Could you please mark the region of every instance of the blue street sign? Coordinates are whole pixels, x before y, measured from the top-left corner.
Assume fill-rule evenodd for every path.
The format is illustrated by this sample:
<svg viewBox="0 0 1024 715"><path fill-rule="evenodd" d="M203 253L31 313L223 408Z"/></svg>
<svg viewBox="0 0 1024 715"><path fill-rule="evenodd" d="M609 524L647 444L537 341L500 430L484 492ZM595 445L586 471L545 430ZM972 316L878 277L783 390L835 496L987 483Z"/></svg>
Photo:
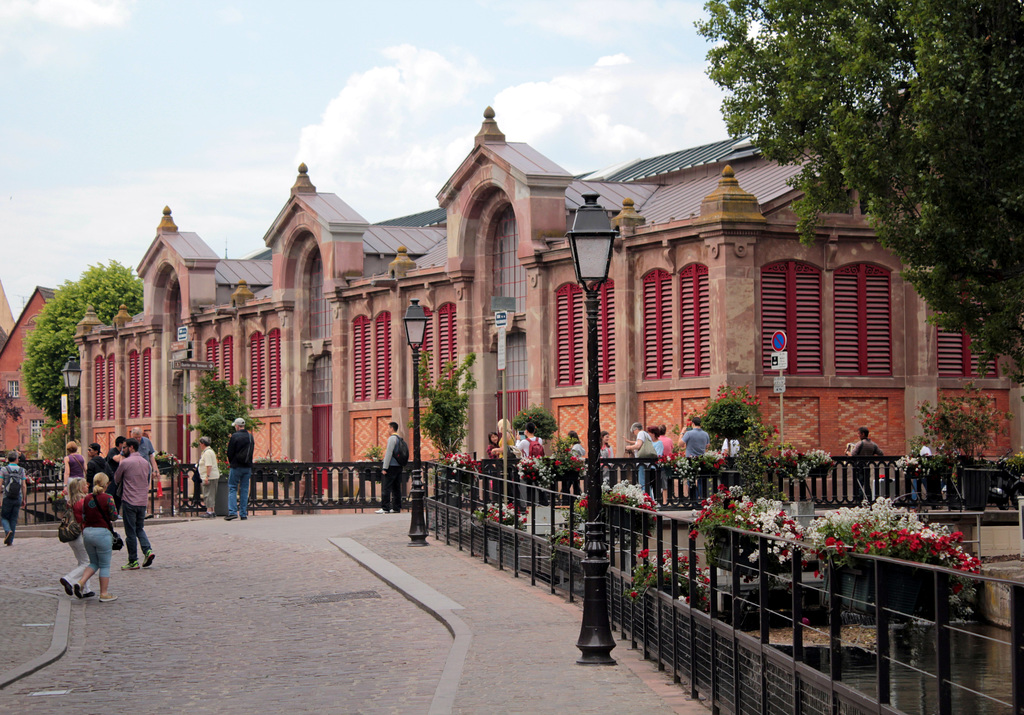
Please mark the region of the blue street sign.
<svg viewBox="0 0 1024 715"><path fill-rule="evenodd" d="M786 333L783 331L775 331L772 336L771 343L773 350L777 351L781 351L785 350L787 343Z"/></svg>

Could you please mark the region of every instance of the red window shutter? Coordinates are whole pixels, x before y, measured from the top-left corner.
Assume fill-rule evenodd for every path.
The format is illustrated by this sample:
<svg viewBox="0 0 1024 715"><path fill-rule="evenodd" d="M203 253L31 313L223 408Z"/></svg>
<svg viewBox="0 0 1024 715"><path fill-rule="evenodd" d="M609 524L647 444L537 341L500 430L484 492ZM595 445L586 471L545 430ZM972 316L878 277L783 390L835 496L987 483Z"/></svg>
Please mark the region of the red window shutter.
<svg viewBox="0 0 1024 715"><path fill-rule="evenodd" d="M556 291L556 359L557 367L556 384L560 386L582 385L583 361L583 323L582 288L575 284L570 283L562 286Z"/></svg>
<svg viewBox="0 0 1024 715"><path fill-rule="evenodd" d="M141 405L142 417L150 417L152 414L152 409L151 348L145 348L142 353L141 368Z"/></svg>
<svg viewBox="0 0 1024 715"><path fill-rule="evenodd" d="M860 323L861 307L857 266L847 266L836 270L834 276L835 364L837 375L862 375L861 369L860 348L862 341L859 327Z"/></svg>
<svg viewBox="0 0 1024 715"><path fill-rule="evenodd" d="M128 356L128 417L132 419L140 417L140 371L139 354L137 350L131 350Z"/></svg>
<svg viewBox="0 0 1024 715"><path fill-rule="evenodd" d="M434 355L435 347L434 342L435 328L434 324L435 322L433 312L428 308L424 306L424 312L427 320L426 322L424 336L420 351L420 356L429 355L427 362L429 367L434 364ZM417 371L416 375L418 380L418 366L416 366ZM436 373L429 371L432 376Z"/></svg>
<svg viewBox="0 0 1024 715"><path fill-rule="evenodd" d="M644 343L644 379L661 379L670 377L672 369L671 338L671 303L670 294L671 278L668 272L658 269L647 274L643 279Z"/></svg>
<svg viewBox="0 0 1024 715"><path fill-rule="evenodd" d="M940 328L937 332L937 352L938 372L939 376L952 377L971 377L980 375L980 357L970 350L971 343L970 336L965 332L948 331ZM986 376L997 376L996 362L989 362Z"/></svg>
<svg viewBox="0 0 1024 715"><path fill-rule="evenodd" d="M681 376L700 376L710 373L710 326L708 268L702 264L692 264L683 269L680 275L681 348Z"/></svg>
<svg viewBox="0 0 1024 715"><path fill-rule="evenodd" d="M115 376L116 372L115 365L115 355L110 355L107 359L107 386L106 419L115 419Z"/></svg>
<svg viewBox="0 0 1024 715"><path fill-rule="evenodd" d="M268 407L273 408L281 407L281 357L280 348L281 334L279 329L275 328L267 334L268 350L268 366L267 375Z"/></svg>
<svg viewBox="0 0 1024 715"><path fill-rule="evenodd" d="M221 378L229 384L233 384L234 373L233 372L233 360L234 356L233 349L233 336L228 336L223 339L221 344L222 352L222 373Z"/></svg>
<svg viewBox="0 0 1024 715"><path fill-rule="evenodd" d="M614 281L608 280L601 284L598 323L598 346L599 360L598 371L600 383L610 383L615 381L615 327L614 318L615 312Z"/></svg>
<svg viewBox="0 0 1024 715"><path fill-rule="evenodd" d="M880 375L887 376L892 374L891 339L891 299L889 271L870 265L864 265L865 333L865 354L864 373L870 375Z"/></svg>
<svg viewBox="0 0 1024 715"><path fill-rule="evenodd" d="M353 373L354 401L369 401L369 378L370 374L369 361L369 319L365 316L357 316L353 322Z"/></svg>
<svg viewBox="0 0 1024 715"><path fill-rule="evenodd" d="M105 358L102 356L97 356L95 360L94 375L94 399L93 412L95 420L100 421L105 419L105 404L106 390L105 385L106 379Z"/></svg>
<svg viewBox="0 0 1024 715"><path fill-rule="evenodd" d="M205 357L206 361L211 362L219 369L219 357L218 342L216 338L212 338L206 341L206 353ZM223 380L224 376L215 371L215 374Z"/></svg>
<svg viewBox="0 0 1024 715"><path fill-rule="evenodd" d="M445 303L438 308L438 371L440 375L440 368L444 365L457 359L456 331L457 327L456 312L456 307L454 303Z"/></svg>
<svg viewBox="0 0 1024 715"><path fill-rule="evenodd" d="M818 375L822 373L821 306L821 273L816 267L795 261L784 261L762 267L761 278L762 365L765 372L770 372L771 336L777 329L787 332L789 359L788 374Z"/></svg>
<svg viewBox="0 0 1024 715"><path fill-rule="evenodd" d="M264 337L262 333L257 331L250 336L250 403L254 409L262 409L265 404L264 400L265 396L264 353L263 347L264 343Z"/></svg>
<svg viewBox="0 0 1024 715"><path fill-rule="evenodd" d="M855 264L838 268L834 274L835 362L837 375L891 375L891 325L890 280L889 272L884 269L867 264Z"/></svg>
<svg viewBox="0 0 1024 715"><path fill-rule="evenodd" d="M376 375L376 391L375 395L377 400L391 399L391 315L389 311L384 311L375 318L375 353Z"/></svg>

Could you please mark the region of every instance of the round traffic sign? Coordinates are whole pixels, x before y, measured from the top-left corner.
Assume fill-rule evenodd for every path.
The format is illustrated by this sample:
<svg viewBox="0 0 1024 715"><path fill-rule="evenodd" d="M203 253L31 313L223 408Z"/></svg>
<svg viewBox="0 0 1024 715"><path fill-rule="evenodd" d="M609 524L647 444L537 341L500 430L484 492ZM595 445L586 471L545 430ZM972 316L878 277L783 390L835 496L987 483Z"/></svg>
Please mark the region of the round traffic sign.
<svg viewBox="0 0 1024 715"><path fill-rule="evenodd" d="M786 333L783 331L775 331L772 336L771 341L772 348L776 351L781 351L785 350L787 343Z"/></svg>

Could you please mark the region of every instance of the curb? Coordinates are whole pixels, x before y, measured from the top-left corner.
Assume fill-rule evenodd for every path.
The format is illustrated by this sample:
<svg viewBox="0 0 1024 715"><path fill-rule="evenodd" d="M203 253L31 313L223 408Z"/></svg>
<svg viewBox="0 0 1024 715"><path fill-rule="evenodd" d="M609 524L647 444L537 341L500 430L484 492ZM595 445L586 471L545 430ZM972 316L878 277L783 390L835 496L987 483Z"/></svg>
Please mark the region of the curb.
<svg viewBox="0 0 1024 715"><path fill-rule="evenodd" d="M472 639L472 632L468 625L452 612L465 608L350 538L330 538L330 542L354 560L443 624L453 637L453 643L448 655L429 710L429 715L446 715L452 712L463 670Z"/></svg>
<svg viewBox="0 0 1024 715"><path fill-rule="evenodd" d="M66 653L68 645L71 616L71 603L63 598L58 601L58 606L54 624L53 634L50 647L41 655L21 665L0 674L0 690L56 661ZM41 597L52 598L52 596L37 593Z"/></svg>

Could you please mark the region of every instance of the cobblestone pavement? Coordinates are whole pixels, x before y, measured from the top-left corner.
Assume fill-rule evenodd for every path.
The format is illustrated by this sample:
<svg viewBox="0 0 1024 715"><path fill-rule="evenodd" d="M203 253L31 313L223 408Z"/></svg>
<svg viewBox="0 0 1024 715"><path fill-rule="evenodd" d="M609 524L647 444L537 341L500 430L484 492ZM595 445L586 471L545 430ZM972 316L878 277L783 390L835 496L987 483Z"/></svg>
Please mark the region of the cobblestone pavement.
<svg viewBox="0 0 1024 715"><path fill-rule="evenodd" d="M3 583L0 587L0 624L3 647L0 647L0 674L47 651L51 644L58 603L57 598L28 591L23 591L10 588L10 580L7 575L6 562L4 572ZM23 540L18 542L19 546L23 544Z"/></svg>
<svg viewBox="0 0 1024 715"><path fill-rule="evenodd" d="M427 713L452 641L445 627L332 545L327 538L348 536L465 607L458 613L474 633L455 701L456 713L707 712L620 642L615 652L619 667L575 667L580 609L433 541L427 548L406 548L408 517L348 515L254 516L246 522L220 520L146 524L157 557L152 569L121 573L124 552L116 553L110 590L119 596L117 603L73 602L68 650L60 660L0 691L0 711L157 712L246 712ZM74 563L70 548L54 539L27 539L0 554L4 596L13 588L52 595L34 597L39 604L65 597L56 579ZM15 646L24 661L48 648L50 634L19 633L20 623L48 621L0 605L0 643L22 637ZM32 695L41 692L66 690L65 695Z"/></svg>

